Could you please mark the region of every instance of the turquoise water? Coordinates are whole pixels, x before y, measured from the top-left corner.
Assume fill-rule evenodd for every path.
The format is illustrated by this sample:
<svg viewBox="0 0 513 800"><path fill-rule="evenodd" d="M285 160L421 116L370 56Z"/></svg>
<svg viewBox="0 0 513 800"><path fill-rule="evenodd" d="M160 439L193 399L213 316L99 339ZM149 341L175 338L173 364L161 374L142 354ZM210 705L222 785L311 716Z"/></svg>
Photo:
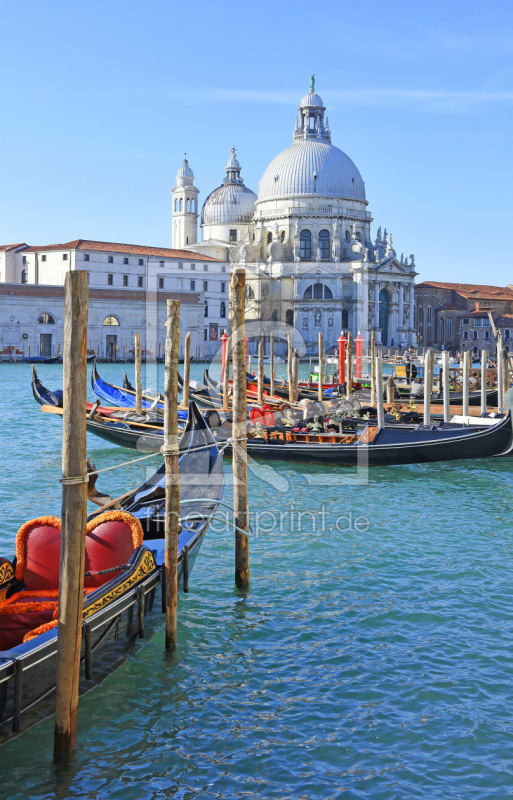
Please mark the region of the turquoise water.
<svg viewBox="0 0 513 800"><path fill-rule="evenodd" d="M283 464L257 468L249 483L253 522L260 511L260 528L251 538L251 591L244 597L233 587L233 535L219 523L206 539L191 577L191 593L179 600L179 647L171 658L164 656L162 629L118 671L79 702L79 750L70 768L58 773L52 765L53 721L47 721L0 748L0 798L119 798L123 800L215 798L273 799L390 798L504 798L513 795L513 723L511 705L513 678L513 460L501 459L372 470L368 475L329 467ZM0 365L0 385L5 402L0 431L2 450L2 552L12 552L16 527L39 513L59 513L61 420L42 415L30 394L30 367L23 365ZM153 460L105 474L100 483L101 490L119 494L142 480ZM88 452L99 468L120 462L135 455L90 437ZM60 386L61 366L40 367L40 377L49 388ZM120 382L123 366L101 364L101 375Z"/></svg>

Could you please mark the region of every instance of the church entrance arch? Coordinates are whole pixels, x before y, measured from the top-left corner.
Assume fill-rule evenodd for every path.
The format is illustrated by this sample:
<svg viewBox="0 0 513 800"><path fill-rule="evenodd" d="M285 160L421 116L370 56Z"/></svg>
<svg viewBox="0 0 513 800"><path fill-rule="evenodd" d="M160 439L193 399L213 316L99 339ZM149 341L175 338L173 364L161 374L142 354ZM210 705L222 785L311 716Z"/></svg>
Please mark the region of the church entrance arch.
<svg viewBox="0 0 513 800"><path fill-rule="evenodd" d="M379 326L381 329L381 342L384 346L389 344L389 326L390 304L390 300L388 292L386 289L382 289L379 294Z"/></svg>

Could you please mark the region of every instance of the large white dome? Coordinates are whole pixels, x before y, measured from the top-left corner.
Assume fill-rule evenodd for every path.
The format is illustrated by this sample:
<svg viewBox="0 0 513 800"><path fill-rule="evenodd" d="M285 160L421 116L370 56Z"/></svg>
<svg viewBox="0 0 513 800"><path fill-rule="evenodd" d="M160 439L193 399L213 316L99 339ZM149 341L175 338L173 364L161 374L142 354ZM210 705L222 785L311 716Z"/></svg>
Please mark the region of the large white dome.
<svg viewBox="0 0 513 800"><path fill-rule="evenodd" d="M355 164L344 152L329 143L315 139L308 139L296 142L276 156L267 168L259 184L258 203L270 199L308 195L314 195L353 199L366 202L365 184Z"/></svg>
<svg viewBox="0 0 513 800"><path fill-rule="evenodd" d="M255 209L256 194L242 184L224 184L212 192L206 199L201 212L201 225L236 223L248 223L252 221Z"/></svg>

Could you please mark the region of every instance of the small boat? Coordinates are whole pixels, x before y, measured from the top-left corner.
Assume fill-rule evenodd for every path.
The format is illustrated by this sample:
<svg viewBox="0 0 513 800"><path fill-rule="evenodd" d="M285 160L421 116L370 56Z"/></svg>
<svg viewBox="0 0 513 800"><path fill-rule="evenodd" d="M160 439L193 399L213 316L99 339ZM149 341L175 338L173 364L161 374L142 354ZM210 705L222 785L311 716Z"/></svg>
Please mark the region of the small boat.
<svg viewBox="0 0 513 800"><path fill-rule="evenodd" d="M62 361L62 356L60 355L51 357L35 356L24 356L24 362L32 364L51 364L58 363Z"/></svg>
<svg viewBox="0 0 513 800"><path fill-rule="evenodd" d="M86 550L81 665L81 691L87 691L118 666L148 630L154 630L162 618L163 601L156 598L164 562L165 470L163 465L148 481L119 500L119 509L101 509L89 516L85 539ZM16 536L16 558L0 558L0 743L53 712L55 683L61 520L52 516L41 516L24 524ZM178 588L188 592L189 576L211 521L217 511L224 489L224 475L222 457L208 427L199 414L194 413L180 443L180 481L181 523L178 545Z"/></svg>
<svg viewBox="0 0 513 800"><path fill-rule="evenodd" d="M135 390L117 386L106 382L99 376L96 360L93 365L91 376L91 385L94 392L97 396L114 406L125 408L136 408L136 394ZM163 396L159 395L153 397L142 394L142 409L149 409L163 412L164 408Z"/></svg>

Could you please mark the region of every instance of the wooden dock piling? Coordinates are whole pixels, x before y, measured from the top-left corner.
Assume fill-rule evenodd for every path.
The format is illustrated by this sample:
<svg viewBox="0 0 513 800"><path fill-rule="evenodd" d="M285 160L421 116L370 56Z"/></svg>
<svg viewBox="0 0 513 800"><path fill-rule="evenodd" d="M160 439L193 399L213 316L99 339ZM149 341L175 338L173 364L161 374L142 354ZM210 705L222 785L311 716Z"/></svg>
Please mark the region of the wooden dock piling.
<svg viewBox="0 0 513 800"><path fill-rule="evenodd" d="M488 358L488 350L482 350L481 355L481 379L480 394L481 414L487 414L487 380Z"/></svg>
<svg viewBox="0 0 513 800"><path fill-rule="evenodd" d="M65 316L63 360L63 437L62 460L62 529L59 592L58 647L56 669L56 707L54 737L54 756L56 760L67 759L76 747L82 625L85 548L85 534L87 514L86 416L84 412L87 396L87 364L88 276L85 271L69 271L65 278Z"/></svg>
<svg viewBox="0 0 513 800"><path fill-rule="evenodd" d="M323 341L323 337L322 332L318 332L318 357L319 361L318 372L318 401L322 403L323 397L323 375L324 371L323 366L324 360Z"/></svg>
<svg viewBox="0 0 513 800"><path fill-rule="evenodd" d="M442 381L440 386L440 390L443 396L444 422L449 422L450 416L450 366L449 361L450 355L448 350L444 350L442 353L442 361L443 363L442 368L443 372L442 377Z"/></svg>
<svg viewBox="0 0 513 800"><path fill-rule="evenodd" d="M259 406L262 406L264 402L264 337L261 337L258 346L258 383L257 402Z"/></svg>
<svg viewBox="0 0 513 800"><path fill-rule="evenodd" d="M183 387L182 400L181 404L183 408L188 409L189 401L190 371L190 348L191 332L189 331L185 334L184 345L184 364Z"/></svg>
<svg viewBox="0 0 513 800"><path fill-rule="evenodd" d="M429 426L431 423L431 396L433 389L434 356L434 350L431 348L427 348L425 353L424 360L424 411L423 422L425 426Z"/></svg>
<svg viewBox="0 0 513 800"><path fill-rule="evenodd" d="M370 402L371 406L376 406L376 342L375 333L374 329L371 333L371 395Z"/></svg>
<svg viewBox="0 0 513 800"><path fill-rule="evenodd" d="M470 360L470 351L465 351L463 354L462 374L463 392L462 403L463 413L464 417L468 415L469 401L469 370L471 361Z"/></svg>
<svg viewBox="0 0 513 800"><path fill-rule="evenodd" d="M246 532L249 528L248 506L247 469L247 404L245 360L245 318L244 314L245 270L239 267L232 272L230 279L231 286L230 299L230 318L233 347L233 399L232 404L233 412L232 435L233 441L232 452L233 487L235 526L235 584L240 589L247 589L250 580L249 565L249 538Z"/></svg>
<svg viewBox="0 0 513 800"><path fill-rule="evenodd" d="M136 413L140 415L142 412L142 390L141 367L141 361L142 359L140 333L139 332L135 334L134 345L134 358L135 380L136 404Z"/></svg>
<svg viewBox="0 0 513 800"><path fill-rule="evenodd" d="M383 428L385 424L384 417L383 380L383 363L381 355L377 355L376 358L375 370L376 378L376 397L377 419L378 428Z"/></svg>
<svg viewBox="0 0 513 800"><path fill-rule="evenodd" d="M165 643L166 650L175 649L177 638L177 609L178 595L177 572L179 524L180 508L179 474L178 419L178 368L180 333L180 302L176 300L167 300L167 321L165 351L164 420L164 443L163 450L166 480L165 487L165 594L166 606Z"/></svg>
<svg viewBox="0 0 513 800"><path fill-rule="evenodd" d="M274 333L271 332L270 335L270 393L273 398L274 396Z"/></svg>
<svg viewBox="0 0 513 800"><path fill-rule="evenodd" d="M226 353L225 357L223 379L223 408L228 410L229 406L229 385L230 363L230 357L231 337L228 337L225 344L226 348L225 353Z"/></svg>
<svg viewBox="0 0 513 800"><path fill-rule="evenodd" d="M353 389L353 372L352 365L353 367L352 356L353 338L352 334L349 330L347 336L346 359L346 398L349 399L352 393Z"/></svg>
<svg viewBox="0 0 513 800"><path fill-rule="evenodd" d="M292 334L288 332L287 337L288 346L287 357L287 378L289 390L289 402L294 402L293 377L292 361L293 355L293 347Z"/></svg>

